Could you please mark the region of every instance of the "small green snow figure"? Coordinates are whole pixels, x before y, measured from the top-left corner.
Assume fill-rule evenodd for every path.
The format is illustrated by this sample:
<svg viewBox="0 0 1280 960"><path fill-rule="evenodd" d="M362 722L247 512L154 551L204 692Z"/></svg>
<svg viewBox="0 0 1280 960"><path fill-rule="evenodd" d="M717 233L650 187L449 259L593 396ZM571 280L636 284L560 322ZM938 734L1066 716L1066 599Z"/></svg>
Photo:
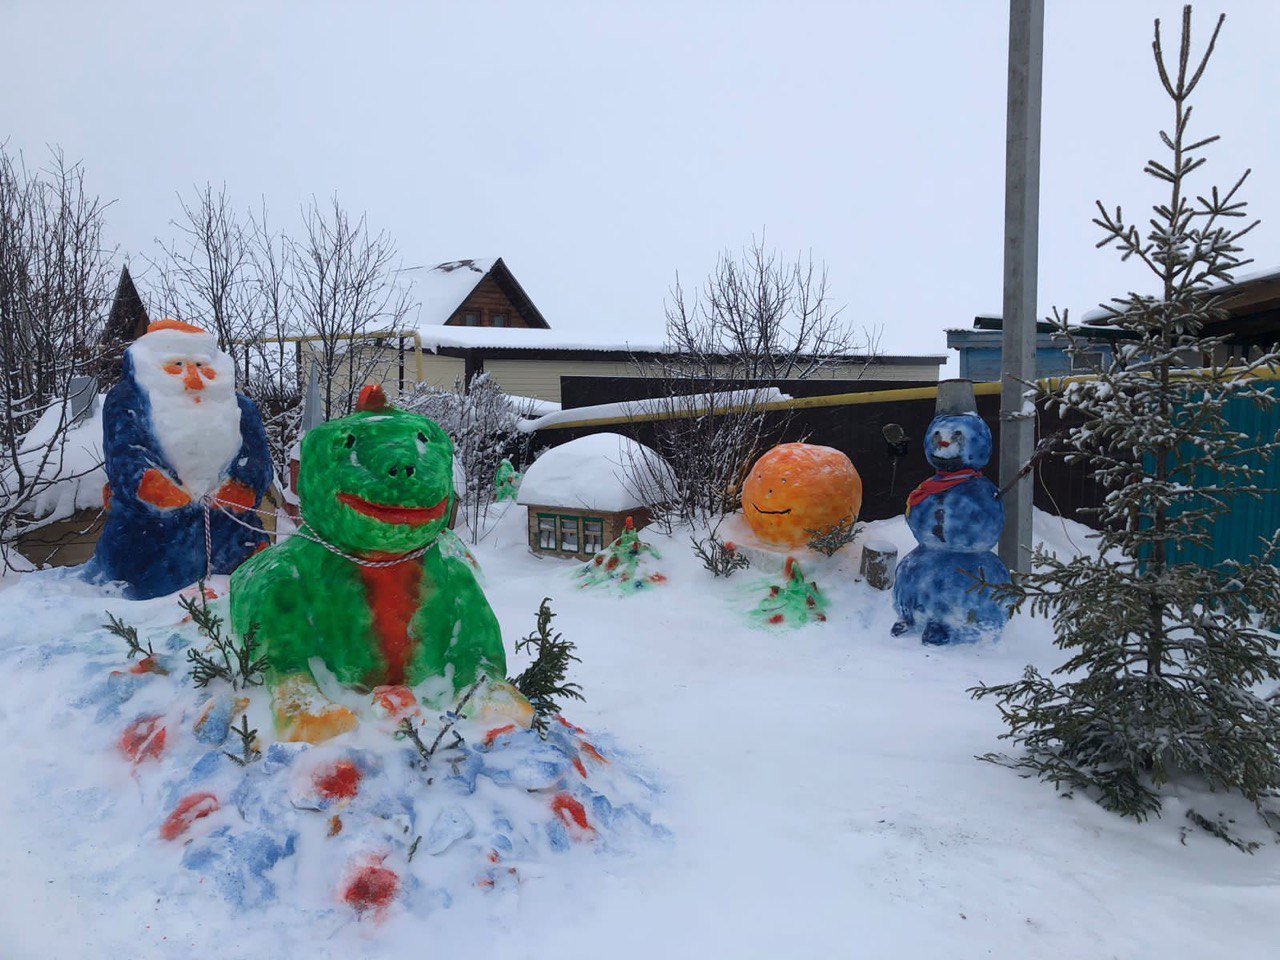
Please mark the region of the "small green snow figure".
<svg viewBox="0 0 1280 960"><path fill-rule="evenodd" d="M822 596L815 581L806 581L800 567L794 558L788 557L784 568L785 582L782 586L772 586L769 593L751 614L751 619L759 625L797 627L813 621L824 622L826 601Z"/></svg>
<svg viewBox="0 0 1280 960"><path fill-rule="evenodd" d="M634 592L667 582L666 577L658 572L649 572L646 568L662 557L656 549L640 540L631 517L627 517L622 534L591 560L584 564L577 572L580 587L603 585L614 585L624 592Z"/></svg>
<svg viewBox="0 0 1280 960"><path fill-rule="evenodd" d="M494 487L494 498L496 502L516 500L523 474L516 470L510 460L504 458L499 465L495 474Z"/></svg>

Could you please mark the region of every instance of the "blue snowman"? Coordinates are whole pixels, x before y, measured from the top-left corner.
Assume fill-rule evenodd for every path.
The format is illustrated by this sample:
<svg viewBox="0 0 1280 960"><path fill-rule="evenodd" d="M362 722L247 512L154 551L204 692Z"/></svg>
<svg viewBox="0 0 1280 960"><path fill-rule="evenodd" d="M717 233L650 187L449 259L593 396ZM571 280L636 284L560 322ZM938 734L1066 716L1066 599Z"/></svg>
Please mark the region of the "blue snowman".
<svg viewBox="0 0 1280 960"><path fill-rule="evenodd" d="M937 472L909 494L906 515L909 526L919 545L904 557L897 568L894 597L898 620L891 629L894 636L920 628L923 643L937 645L997 640L1010 614L1006 606L996 601L989 588L976 586L979 577L997 585L1010 582L1007 566L991 551L998 543L1004 522L1004 510L995 485L980 472L992 455L992 437L989 427L976 413L970 382L954 382L940 385L938 414L928 427L924 456Z"/></svg>

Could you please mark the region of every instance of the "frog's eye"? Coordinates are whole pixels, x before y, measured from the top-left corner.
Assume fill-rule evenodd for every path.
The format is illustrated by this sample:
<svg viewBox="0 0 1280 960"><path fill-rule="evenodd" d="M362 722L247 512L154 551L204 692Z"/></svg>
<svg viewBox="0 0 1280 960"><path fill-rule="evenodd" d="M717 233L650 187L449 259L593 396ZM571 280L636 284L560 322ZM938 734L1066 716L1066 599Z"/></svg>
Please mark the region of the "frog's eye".
<svg viewBox="0 0 1280 960"><path fill-rule="evenodd" d="M420 432L417 435L417 440L422 443L425 444L429 442L427 437L424 433Z"/></svg>
<svg viewBox="0 0 1280 960"><path fill-rule="evenodd" d="M348 449L355 445L356 439L355 435L349 433L346 438L345 445Z"/></svg>

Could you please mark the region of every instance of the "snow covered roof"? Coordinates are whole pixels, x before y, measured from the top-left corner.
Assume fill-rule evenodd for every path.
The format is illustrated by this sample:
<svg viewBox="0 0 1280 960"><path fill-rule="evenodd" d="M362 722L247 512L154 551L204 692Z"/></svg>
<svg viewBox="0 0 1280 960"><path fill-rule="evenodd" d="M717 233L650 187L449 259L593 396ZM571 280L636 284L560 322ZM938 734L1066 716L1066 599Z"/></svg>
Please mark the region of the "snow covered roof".
<svg viewBox="0 0 1280 960"><path fill-rule="evenodd" d="M411 273L414 284L414 294L419 298L420 308L417 325L421 334L442 329L486 278L491 278L526 325L531 328L546 329L549 325L501 257L446 261L426 269L414 268Z"/></svg>
<svg viewBox="0 0 1280 960"><path fill-rule="evenodd" d="M1280 266L1274 266L1238 275L1229 284L1218 281L1209 284L1205 291L1222 295L1240 292L1241 288L1280 281ZM1083 314L1081 322L1093 326L1109 326L1115 318L1115 313L1103 304Z"/></svg>
<svg viewBox="0 0 1280 960"><path fill-rule="evenodd" d="M450 326L422 327L420 335L424 348L432 350L441 347L533 350L571 350L657 352L663 350L659 342L631 342L614 335L594 336L590 334L563 333L547 329Z"/></svg>
<svg viewBox="0 0 1280 960"><path fill-rule="evenodd" d="M615 433L600 433L582 437L548 450L525 470L516 501L525 506L543 506L611 512L619 512L649 505L637 491L656 486L651 479L656 473L674 481L670 468L653 450L631 439Z"/></svg>
<svg viewBox="0 0 1280 960"><path fill-rule="evenodd" d="M414 275L415 291L421 303L419 324L425 327L434 327L443 325L492 269L499 258L453 260L442 263Z"/></svg>

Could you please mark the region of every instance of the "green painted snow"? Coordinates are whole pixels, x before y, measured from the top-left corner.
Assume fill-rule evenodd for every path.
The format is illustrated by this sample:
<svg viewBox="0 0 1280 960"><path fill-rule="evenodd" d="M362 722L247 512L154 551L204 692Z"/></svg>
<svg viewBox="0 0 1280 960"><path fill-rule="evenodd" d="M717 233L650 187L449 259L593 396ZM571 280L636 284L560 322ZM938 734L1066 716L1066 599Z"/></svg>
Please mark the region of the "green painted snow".
<svg viewBox="0 0 1280 960"><path fill-rule="evenodd" d="M497 678L505 677L506 665L499 625L466 559L440 551L438 540L446 531L453 500L452 444L446 433L432 420L401 410L362 412L316 427L303 439L298 489L305 531L350 555L376 559L429 547L422 559L419 603L408 628L414 647L405 675L410 686L434 677L448 677L456 691L469 686L481 674ZM364 690L376 684L385 669L359 565L297 535L251 558L232 575L230 597L233 630L242 637L254 624L269 660L269 678L274 683L288 675L308 671L310 658L319 657L342 683ZM351 493L373 503L425 508L447 500L441 519L419 526L389 523L360 514L337 500L338 493Z"/></svg>

